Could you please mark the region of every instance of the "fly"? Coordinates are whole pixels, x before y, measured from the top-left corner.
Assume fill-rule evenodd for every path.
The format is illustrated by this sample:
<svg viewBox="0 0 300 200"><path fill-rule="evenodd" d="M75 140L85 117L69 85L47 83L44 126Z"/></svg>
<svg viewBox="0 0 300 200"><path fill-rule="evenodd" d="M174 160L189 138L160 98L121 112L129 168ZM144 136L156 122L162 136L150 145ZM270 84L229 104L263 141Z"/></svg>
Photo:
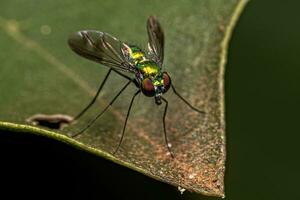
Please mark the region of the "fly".
<svg viewBox="0 0 300 200"><path fill-rule="evenodd" d="M195 111L204 115L204 112L194 107L178 93L174 86L168 73L162 69L164 57L164 34L160 24L155 16L150 16L147 21L148 43L148 51L146 52L137 46L124 43L107 33L93 30L85 30L77 32L71 35L68 40L68 44L74 52L81 56L99 63L109 68L109 69L96 94L89 104L73 119L75 120L79 118L93 105L97 98L111 72L113 72L128 80L128 81L104 109L80 131L71 137L75 137L81 134L93 124L98 118L102 116L105 112L115 101L124 90L132 83L137 87L137 91L133 95L128 109L119 143L113 154L116 154L120 147L123 139L127 123L130 113L132 105L136 96L142 93L146 96L154 98L156 104L161 105L164 101L165 107L163 117L163 127L166 146L172 158L175 158L169 146L166 129L165 122L168 106L168 101L162 96L172 87L173 92L188 106ZM132 73L133 77L126 76L123 72L128 72Z"/></svg>

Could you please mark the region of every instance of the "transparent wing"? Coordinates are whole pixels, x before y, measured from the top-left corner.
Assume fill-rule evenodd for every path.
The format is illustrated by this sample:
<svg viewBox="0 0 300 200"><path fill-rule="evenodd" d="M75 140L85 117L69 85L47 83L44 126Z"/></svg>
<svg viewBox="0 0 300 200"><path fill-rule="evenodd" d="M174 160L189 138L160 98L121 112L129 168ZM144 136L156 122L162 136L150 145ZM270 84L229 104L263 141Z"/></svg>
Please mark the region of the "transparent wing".
<svg viewBox="0 0 300 200"><path fill-rule="evenodd" d="M129 48L123 43L116 38L106 33L98 31L90 30L83 30L85 31L80 31L73 34L68 38L68 43L72 50L81 56L91 60L95 61L104 65L115 69L124 71L129 72L133 72L135 68L134 67L123 54L123 49Z"/></svg>
<svg viewBox="0 0 300 200"><path fill-rule="evenodd" d="M158 21L155 16L151 16L148 18L147 25L147 29L149 40L148 46L150 54L153 54L154 60L160 64L162 66L164 55L164 34L162 29Z"/></svg>

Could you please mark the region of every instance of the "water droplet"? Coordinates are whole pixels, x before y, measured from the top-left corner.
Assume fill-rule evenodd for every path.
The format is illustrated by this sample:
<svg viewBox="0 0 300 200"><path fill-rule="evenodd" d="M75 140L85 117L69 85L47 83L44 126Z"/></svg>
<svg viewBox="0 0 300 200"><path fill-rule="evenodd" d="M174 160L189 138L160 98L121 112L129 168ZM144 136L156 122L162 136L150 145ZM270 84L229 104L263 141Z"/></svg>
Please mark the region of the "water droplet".
<svg viewBox="0 0 300 200"><path fill-rule="evenodd" d="M40 32L44 35L49 35L50 34L52 30L50 26L48 25L42 25L40 28Z"/></svg>

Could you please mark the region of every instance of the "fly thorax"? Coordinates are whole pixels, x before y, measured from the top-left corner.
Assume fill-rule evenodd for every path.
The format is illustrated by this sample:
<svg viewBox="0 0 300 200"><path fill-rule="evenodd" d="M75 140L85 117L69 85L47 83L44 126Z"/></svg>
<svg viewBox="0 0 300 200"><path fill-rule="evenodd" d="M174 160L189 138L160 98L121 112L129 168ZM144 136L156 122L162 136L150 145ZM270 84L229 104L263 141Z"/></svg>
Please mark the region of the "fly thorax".
<svg viewBox="0 0 300 200"><path fill-rule="evenodd" d="M142 75L143 73L144 78L149 78L154 79L158 76L160 72L160 68L157 64L156 62L149 60L143 60L139 62L138 62L136 66L138 70Z"/></svg>
<svg viewBox="0 0 300 200"><path fill-rule="evenodd" d="M128 60L132 63L136 64L135 65L139 63L140 61L145 60L145 54L141 49L136 46L132 45L123 45L126 47L122 49L123 54L127 59Z"/></svg>

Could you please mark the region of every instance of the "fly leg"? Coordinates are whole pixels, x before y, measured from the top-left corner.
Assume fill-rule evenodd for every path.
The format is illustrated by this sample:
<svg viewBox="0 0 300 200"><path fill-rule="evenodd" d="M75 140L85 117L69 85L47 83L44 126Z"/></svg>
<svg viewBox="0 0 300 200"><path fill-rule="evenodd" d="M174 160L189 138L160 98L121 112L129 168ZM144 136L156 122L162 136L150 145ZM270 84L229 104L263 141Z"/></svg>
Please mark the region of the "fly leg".
<svg viewBox="0 0 300 200"><path fill-rule="evenodd" d="M169 145L168 139L167 136L165 121L165 118L167 113L168 105L168 101L164 98L162 96L162 99L165 103L165 108L163 116L163 122L164 136L166 145L169 152L172 158L174 158L174 156Z"/></svg>
<svg viewBox="0 0 300 200"><path fill-rule="evenodd" d="M111 72L112 71L113 71L119 75L127 79L132 81L137 87L139 87L137 82L136 80L129 77L116 70L112 68L110 68L101 84L100 85L99 89L98 89L96 94L88 105L78 114L74 117L74 120L76 120L80 118L95 102L100 93L106 82Z"/></svg>
<svg viewBox="0 0 300 200"><path fill-rule="evenodd" d="M127 113L123 128L121 137L118 145L113 154L116 154L119 149L119 147L120 147L123 140L126 127L128 119L130 114L131 108L135 98L141 91L140 88L133 96L130 103Z"/></svg>
<svg viewBox="0 0 300 200"><path fill-rule="evenodd" d="M103 87L106 82L106 81L110 74L112 70L112 68L110 68L101 84L100 85L99 89L98 89L96 94L88 105L78 114L74 117L74 120L76 120L82 116L95 102L97 98L99 95L99 94Z"/></svg>
<svg viewBox="0 0 300 200"><path fill-rule="evenodd" d="M171 86L173 90L174 93L187 105L192 109L197 112L201 114L205 114L205 112L198 109L193 106L185 99L177 92L173 84Z"/></svg>
<svg viewBox="0 0 300 200"><path fill-rule="evenodd" d="M111 101L95 118L89 122L87 126L77 133L71 136L74 137L75 137L81 134L91 126L97 119L103 115L108 108L112 105L122 92L126 89L129 84L135 81L135 79L130 79L123 87L119 92Z"/></svg>

